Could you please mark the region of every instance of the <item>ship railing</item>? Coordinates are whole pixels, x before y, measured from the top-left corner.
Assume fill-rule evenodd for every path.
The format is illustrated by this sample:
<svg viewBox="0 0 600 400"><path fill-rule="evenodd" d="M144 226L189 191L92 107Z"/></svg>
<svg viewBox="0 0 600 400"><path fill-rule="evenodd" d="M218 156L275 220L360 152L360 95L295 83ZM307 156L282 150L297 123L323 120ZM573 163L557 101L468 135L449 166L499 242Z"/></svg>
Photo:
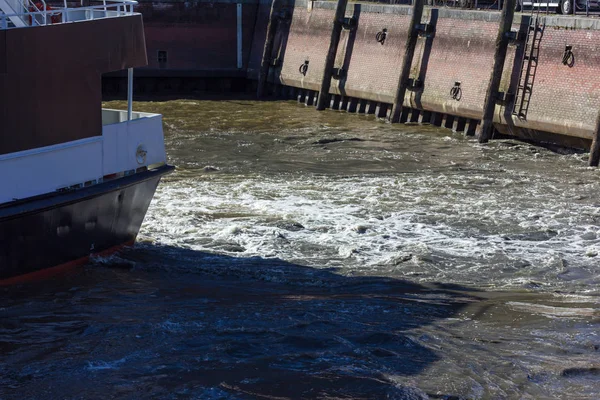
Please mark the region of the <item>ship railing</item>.
<svg viewBox="0 0 600 400"><path fill-rule="evenodd" d="M64 7L51 7L46 4L44 0L27 0L23 4L24 11L19 13L0 13L0 29L9 29L19 27L10 21L18 18L24 22L26 27L66 23L71 22L92 20L106 18L126 16L134 14L134 7L139 2L132 0L100 0L98 5L74 7L69 7L66 0L64 0Z"/></svg>
<svg viewBox="0 0 600 400"><path fill-rule="evenodd" d="M30 25L47 25L47 6L45 0L39 0L37 3L31 0L27 0L23 5L25 9L25 12L36 12L41 14L30 17ZM41 9L39 6L37 5L41 5Z"/></svg>

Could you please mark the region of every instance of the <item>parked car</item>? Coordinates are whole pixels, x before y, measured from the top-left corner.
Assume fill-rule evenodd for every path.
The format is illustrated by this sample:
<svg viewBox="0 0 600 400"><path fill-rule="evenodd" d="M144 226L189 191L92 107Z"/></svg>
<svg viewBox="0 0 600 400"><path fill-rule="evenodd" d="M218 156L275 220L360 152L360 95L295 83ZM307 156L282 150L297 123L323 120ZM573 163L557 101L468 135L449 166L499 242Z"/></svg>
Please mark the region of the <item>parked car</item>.
<svg viewBox="0 0 600 400"><path fill-rule="evenodd" d="M575 11L600 11L600 0L551 0L548 2L532 0L518 0L517 10L519 11L534 8L549 9L550 11L554 10L560 14L570 15L574 13L573 2L575 2Z"/></svg>

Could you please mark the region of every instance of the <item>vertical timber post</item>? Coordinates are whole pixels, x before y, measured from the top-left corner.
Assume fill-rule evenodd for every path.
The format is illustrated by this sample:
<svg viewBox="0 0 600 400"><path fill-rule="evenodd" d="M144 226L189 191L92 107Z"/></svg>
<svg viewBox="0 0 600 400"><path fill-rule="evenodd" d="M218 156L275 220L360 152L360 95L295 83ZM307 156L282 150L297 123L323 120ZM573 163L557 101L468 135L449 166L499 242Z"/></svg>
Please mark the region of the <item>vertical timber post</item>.
<svg viewBox="0 0 600 400"><path fill-rule="evenodd" d="M404 98L408 84L408 82L418 35L418 31L417 27L421 22L424 5L424 0L414 0L412 10L412 17L410 22L408 34L405 46L404 56L400 76L390 118L391 123L396 123L399 121L403 106Z"/></svg>
<svg viewBox="0 0 600 400"><path fill-rule="evenodd" d="M514 14L515 0L504 0L504 6L500 18L495 50L493 67L486 94L483 111L483 116L480 130L477 135L479 143L487 143L491 137L494 129L493 124L494 113L504 66Z"/></svg>
<svg viewBox="0 0 600 400"><path fill-rule="evenodd" d="M590 151L589 162L589 166L593 166L598 167L600 160L600 112L597 117L596 124L593 139Z"/></svg>
<svg viewBox="0 0 600 400"><path fill-rule="evenodd" d="M263 97L267 82L271 57L277 26L276 13L278 12L279 4L279 0L273 0L270 12L262 58L259 73L257 92L257 97L259 98Z"/></svg>
<svg viewBox="0 0 600 400"><path fill-rule="evenodd" d="M344 20L346 7L349 0L338 0L336 9L330 41L329 49L326 57L323 75L316 108L318 110L324 110L328 104L329 94L333 70L342 28Z"/></svg>

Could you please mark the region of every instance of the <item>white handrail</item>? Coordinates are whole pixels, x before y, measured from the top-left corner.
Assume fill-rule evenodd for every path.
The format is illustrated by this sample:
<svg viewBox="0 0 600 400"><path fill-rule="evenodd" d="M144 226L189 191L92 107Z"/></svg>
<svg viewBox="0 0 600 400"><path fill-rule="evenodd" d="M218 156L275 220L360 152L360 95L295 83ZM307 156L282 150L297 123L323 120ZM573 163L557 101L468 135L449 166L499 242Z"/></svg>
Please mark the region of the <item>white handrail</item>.
<svg viewBox="0 0 600 400"><path fill-rule="evenodd" d="M45 1L43 0L38 0L38 4L39 3L41 2L42 6L41 10L33 0L27 0L28 6L24 6L26 12L29 13L32 8L38 13L43 12L42 17L42 24L40 25L46 25L47 23L47 6ZM34 16L30 16L30 25L33 26L35 22L38 26L37 20Z"/></svg>
<svg viewBox="0 0 600 400"><path fill-rule="evenodd" d="M45 0L36 0L43 5L42 10L37 6L33 0L26 0L27 4L22 4L26 12L21 13L9 14L0 13L0 29L4 30L14 28L9 26L10 18L18 17L25 21L30 20L30 26L53 24L52 18L48 18L62 13L62 18L60 22L56 22L56 24L76 21L77 20L91 20L99 18L117 17L134 14L133 7L139 3L134 0L91 0L102 5L81 7L68 7L66 0L64 0L65 8L53 8L47 9ZM85 17L82 19L72 19L67 16L75 11L81 13ZM41 16L41 24L38 20L38 16ZM111 16L110 12L114 13Z"/></svg>

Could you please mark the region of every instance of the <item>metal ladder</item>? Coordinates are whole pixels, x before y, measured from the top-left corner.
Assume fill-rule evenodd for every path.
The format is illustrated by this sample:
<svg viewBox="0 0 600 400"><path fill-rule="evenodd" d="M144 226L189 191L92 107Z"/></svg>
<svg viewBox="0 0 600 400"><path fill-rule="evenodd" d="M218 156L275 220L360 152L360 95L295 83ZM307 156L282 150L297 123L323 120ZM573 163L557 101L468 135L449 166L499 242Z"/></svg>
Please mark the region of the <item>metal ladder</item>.
<svg viewBox="0 0 600 400"><path fill-rule="evenodd" d="M543 27L540 25L539 10L535 17L532 12L530 19L523 57L521 65L519 83L517 89L513 111L514 115L521 119L526 119L538 64L539 49L541 40L543 33Z"/></svg>

